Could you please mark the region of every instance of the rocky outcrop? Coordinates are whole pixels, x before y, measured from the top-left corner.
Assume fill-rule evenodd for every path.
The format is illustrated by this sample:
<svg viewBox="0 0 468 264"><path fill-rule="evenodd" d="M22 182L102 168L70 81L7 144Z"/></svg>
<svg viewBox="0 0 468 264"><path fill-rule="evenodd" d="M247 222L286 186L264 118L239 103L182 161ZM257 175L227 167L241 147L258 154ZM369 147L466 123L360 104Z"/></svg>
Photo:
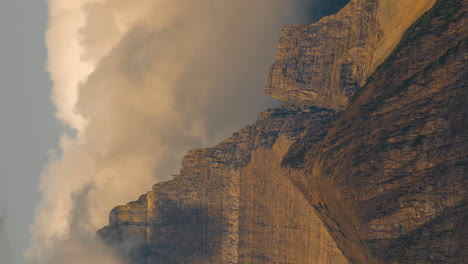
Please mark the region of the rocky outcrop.
<svg viewBox="0 0 468 264"><path fill-rule="evenodd" d="M468 5L467 0L439 0L433 9L425 15L407 32L399 46L388 60L384 62L370 78L365 86L344 112L323 141L309 148L303 142L292 147L284 160L284 165L290 167L289 175L318 212L336 242L351 263L465 263L467 255L466 240L467 236L466 227L467 214L465 186L468 161L468 115L466 78L467 40L466 13ZM302 152L307 152L299 163L297 157Z"/></svg>
<svg viewBox="0 0 468 264"><path fill-rule="evenodd" d="M311 107L302 109L284 108L265 111L254 125L248 126L213 148L193 150L184 159L180 175L175 176L173 180L155 185L152 190L135 202L115 208L110 215L110 225L100 230L99 234L109 243L117 247L129 263L305 263L347 263L313 209L281 171L281 160L290 145L312 127L310 136L316 142L320 141L338 115L333 111Z"/></svg>
<svg viewBox="0 0 468 264"><path fill-rule="evenodd" d="M128 263L307 263L377 263L464 263L466 259L466 204L464 183L468 163L466 63L466 42L467 30L465 23L467 0L422 0L352 0L343 10L312 25L285 27L278 51L278 59L270 73L267 92L284 101L282 107L264 112L256 123L243 129L215 147L191 151L184 159L180 175L169 181L157 184L137 201L115 208L110 214L110 224L99 231L101 237L118 248ZM417 19L433 5L429 12Z"/></svg>
<svg viewBox="0 0 468 264"><path fill-rule="evenodd" d="M266 91L270 95L285 102L285 104L310 105L339 109L346 107L348 100L360 86L364 84L366 79L388 56L398 43L406 29L434 4L435 0L351 0L348 5L336 14L324 18L318 22L310 25L296 25L284 27L277 51L277 60L271 68Z"/></svg>

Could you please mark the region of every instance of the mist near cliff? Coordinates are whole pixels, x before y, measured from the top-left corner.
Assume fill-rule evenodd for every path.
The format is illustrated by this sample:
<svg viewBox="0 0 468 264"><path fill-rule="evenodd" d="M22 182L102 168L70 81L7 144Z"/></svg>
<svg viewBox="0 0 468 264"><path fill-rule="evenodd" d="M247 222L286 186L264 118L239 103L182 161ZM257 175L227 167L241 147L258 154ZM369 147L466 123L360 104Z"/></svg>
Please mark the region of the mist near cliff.
<svg viewBox="0 0 468 264"><path fill-rule="evenodd" d="M121 0L49 0L50 22L47 36L48 58L48 70L54 83L52 98L57 110L56 116L63 125L63 134L60 140L60 149L51 152L50 159L42 174L40 187L43 197L37 208L35 221L32 227L32 241L27 253L28 259L34 263L60 264L65 263L95 263L112 264L119 263L110 250L95 239L95 230L107 224L109 211L115 206L136 199L158 181L170 179L170 175L177 172L182 157L190 149L213 145L245 125L254 121L260 111L278 104L263 94L269 65L273 62L276 45L282 25L308 22L310 1L258 0L223 1L219 0L143 0L139 1Z"/></svg>

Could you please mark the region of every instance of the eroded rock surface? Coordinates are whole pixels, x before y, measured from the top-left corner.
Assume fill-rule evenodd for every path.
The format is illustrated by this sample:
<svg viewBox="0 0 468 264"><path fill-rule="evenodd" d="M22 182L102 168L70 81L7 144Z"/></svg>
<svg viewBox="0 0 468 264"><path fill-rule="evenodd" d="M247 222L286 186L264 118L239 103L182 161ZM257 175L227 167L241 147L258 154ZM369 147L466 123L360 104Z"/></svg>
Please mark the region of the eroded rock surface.
<svg viewBox="0 0 468 264"><path fill-rule="evenodd" d="M466 238L467 234L466 180L468 160L468 112L467 99L468 91L465 81L467 77L466 65L467 53L466 0L441 0L410 29L395 52L371 77L368 83L342 114L323 142L310 148L303 143L292 147L283 163L291 168L290 176L319 213L330 232L351 263L465 263L467 258ZM298 153L309 152L303 159L304 163L296 162Z"/></svg>
<svg viewBox="0 0 468 264"><path fill-rule="evenodd" d="M316 23L309 25L296 25L284 27L277 51L277 60L271 68L266 91L270 95L285 102L291 104L312 105L337 109L343 109L348 104L348 100L370 75L388 56L398 43L406 29L434 4L435 0L351 0L349 4L336 14L324 18Z"/></svg>
<svg viewBox="0 0 468 264"><path fill-rule="evenodd" d="M100 230L99 234L108 242L116 246L129 263L305 263L347 263L313 209L281 171L281 160L290 145L303 135L307 128L314 128L311 136L319 142L338 115L335 111L311 107L302 109L283 108L266 111L253 126L248 126L213 148L193 150L185 157L180 174L170 181L156 184L152 190L135 202L115 208L110 214L110 225Z"/></svg>
<svg viewBox="0 0 468 264"><path fill-rule="evenodd" d="M312 25L285 27L278 49L278 60L271 70L267 92L284 101L282 108L265 111L254 125L248 126L213 148L193 150L185 157L180 174L170 181L157 184L137 201L116 208L111 212L109 225L99 231L100 236L119 249L128 263L287 263L292 264L367 263L466 263L467 250L465 182L468 163L466 61L467 28L465 24L467 0L430 0L352 0L343 10ZM417 18L434 5L422 18Z"/></svg>

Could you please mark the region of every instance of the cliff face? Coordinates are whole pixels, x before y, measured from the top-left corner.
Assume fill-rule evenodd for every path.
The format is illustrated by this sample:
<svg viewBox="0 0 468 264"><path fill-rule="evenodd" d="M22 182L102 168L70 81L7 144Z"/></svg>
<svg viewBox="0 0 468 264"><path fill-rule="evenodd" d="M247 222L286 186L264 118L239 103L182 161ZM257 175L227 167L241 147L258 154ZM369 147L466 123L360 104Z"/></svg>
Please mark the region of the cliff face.
<svg viewBox="0 0 468 264"><path fill-rule="evenodd" d="M468 133L466 71L467 48L466 44L467 28L465 24L467 1L437 1L434 8L419 20L404 37L401 44L387 61L376 70L360 93L351 103L322 142L311 147L297 145L292 147L283 163L290 168L289 175L319 213L334 239L351 263L465 263L467 255L466 243L467 233L465 225L467 217L465 183L468 161ZM303 163L297 162L297 152L307 152Z"/></svg>
<svg viewBox="0 0 468 264"><path fill-rule="evenodd" d="M302 136L306 128L314 128L312 135L315 141L321 140L338 115L333 111L311 107L302 109L284 108L266 111L254 125L248 126L213 148L193 150L183 160L181 173L170 181L156 184L152 190L135 202L115 208L110 214L110 225L100 230L99 234L108 242L119 248L129 263L318 263L347 263L310 205L280 171L281 160L290 145ZM311 257L310 252L316 252Z"/></svg>
<svg viewBox="0 0 468 264"><path fill-rule="evenodd" d="M467 30L465 24L467 0L440 0L434 5L434 1L410 0L352 0L343 10L312 25L285 27L278 49L278 60L272 67L266 92L284 101L282 108L265 111L254 125L246 127L215 147L191 151L184 159L181 171L173 180L157 184L137 201L116 208L111 212L109 225L99 231L100 236L120 250L129 263L408 263L463 263L466 256L466 206L463 181L467 171L467 118L465 72ZM427 9L432 9L413 24Z"/></svg>
<svg viewBox="0 0 468 264"><path fill-rule="evenodd" d="M284 27L277 51L277 60L272 67L266 90L268 94L289 104L302 105L313 105L337 109L342 109L347 105L348 100L366 79L375 69L390 53L398 43L406 29L419 17L434 4L435 0L351 0L348 5L336 14L325 18L316 23L309 25L297 25Z"/></svg>

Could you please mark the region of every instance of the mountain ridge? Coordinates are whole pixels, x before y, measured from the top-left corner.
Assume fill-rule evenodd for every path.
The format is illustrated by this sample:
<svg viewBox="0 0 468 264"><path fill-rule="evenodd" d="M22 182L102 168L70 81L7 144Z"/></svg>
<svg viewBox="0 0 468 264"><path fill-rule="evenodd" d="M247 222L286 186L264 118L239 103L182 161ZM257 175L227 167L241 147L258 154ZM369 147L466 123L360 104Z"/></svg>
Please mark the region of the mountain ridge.
<svg viewBox="0 0 468 264"><path fill-rule="evenodd" d="M412 149L410 162L422 167L416 156L429 154L420 146L426 144L429 151L431 145L422 131L429 121L429 132L437 126L439 133L431 141L451 140L449 125L463 138L463 113L467 111L459 101L467 92L463 84L466 32L463 26L467 1L439 0L426 14L419 18L435 1L407 1L399 7L419 7L408 20L403 21L391 37L385 38L381 9L390 2L353 0L340 12L309 26L285 26L278 50L278 60L272 67L266 92L284 101L281 108L264 111L256 123L243 129L213 148L192 150L184 159L180 175L169 181L157 184L137 201L115 208L110 214L110 225L97 232L105 241L119 249L124 259L131 263L427 263L457 262L466 253L459 235L446 235L443 230L451 223L451 233L466 219L465 203L460 188L460 176L466 168L466 147L460 141L452 142L458 151L446 153L461 160L455 172L439 180L448 190L448 204L439 203L438 217L417 217L412 220L396 222L387 217L419 216L429 209L427 201L441 198L432 189L425 192L431 199L418 196L421 188L440 188L430 182L413 180L416 170L404 172L403 176L392 176L390 169L403 152L386 152L402 132L413 133L399 143L403 149ZM341 26L340 16L359 16L363 11L372 13L358 19L361 25L374 26L363 37L322 53L322 60L333 66L321 81L314 79L321 64L308 53L300 52L335 38L336 30L326 31L312 40L309 32L318 24L327 27L333 20ZM388 192L389 186L379 190L374 182L387 181L393 178L408 178ZM462 113L451 114L444 99L455 96ZM439 113L426 114L431 108L446 112L448 122L438 124ZM460 254L454 256L444 244L447 240ZM439 247L430 244L438 235L444 238ZM434 39L447 44L451 49L441 52L442 46L434 43ZM436 236L426 235L418 240L414 232L430 232ZM367 51L360 55L353 46L367 46ZM383 128L397 123L398 133ZM339 57L351 49L356 51L346 58ZM417 228L400 228L409 222ZM390 239L380 237L386 232L394 236ZM390 54L389 47L396 46L395 39L400 43ZM433 250L431 259L427 261L428 249ZM414 49L418 40L424 49ZM440 172L434 171L425 176L430 178ZM438 104L433 104L435 94L439 95ZM297 76L310 76L298 82ZM406 118L416 112L419 118ZM442 210L452 217L440 216ZM336 74L339 81L330 82ZM323 90L313 88L321 83ZM438 162L451 168L451 163ZM384 45L376 45L380 42L390 41ZM396 223L400 231L391 226ZM379 59L384 62L377 68ZM409 183L420 184L413 188ZM307 67L297 66L307 62ZM400 125L397 117L404 119ZM386 155L382 162L379 155ZM414 25L410 19L418 20ZM362 68L356 72L353 67Z"/></svg>

